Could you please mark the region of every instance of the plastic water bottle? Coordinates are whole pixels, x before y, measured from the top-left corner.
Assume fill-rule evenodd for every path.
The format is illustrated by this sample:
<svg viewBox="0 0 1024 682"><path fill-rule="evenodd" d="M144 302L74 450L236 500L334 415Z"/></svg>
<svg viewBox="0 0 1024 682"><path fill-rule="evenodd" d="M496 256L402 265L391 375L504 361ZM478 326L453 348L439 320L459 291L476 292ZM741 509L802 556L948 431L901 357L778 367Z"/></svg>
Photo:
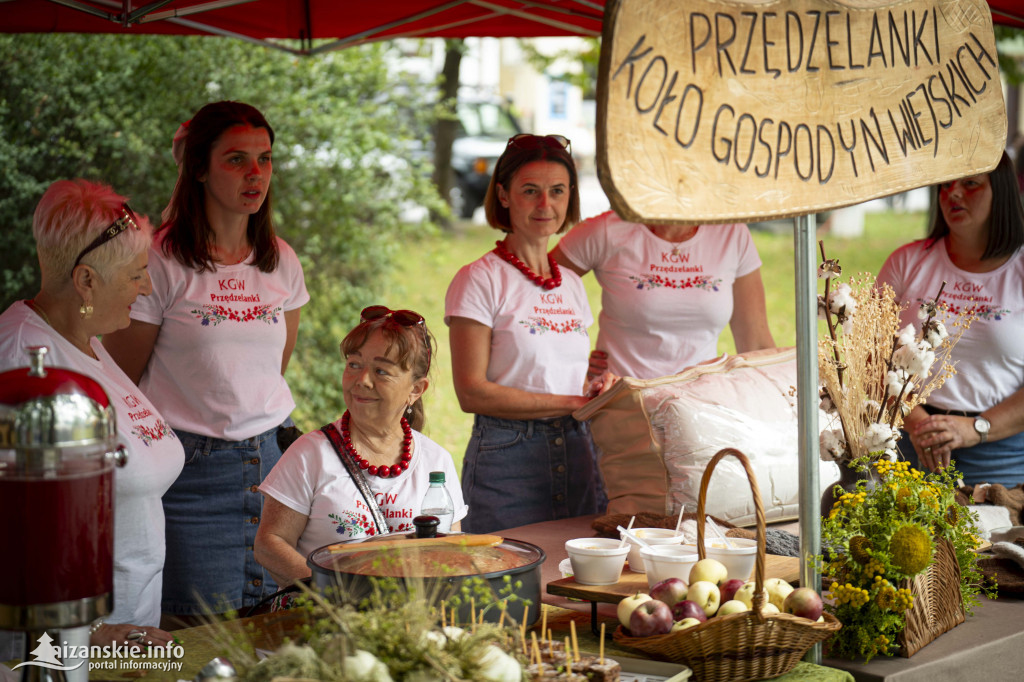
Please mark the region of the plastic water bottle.
<svg viewBox="0 0 1024 682"><path fill-rule="evenodd" d="M454 506L453 501L445 486L445 473L441 471L434 471L429 474L429 487L423 499L420 514L435 516L439 519L438 532L450 533L454 515Z"/></svg>

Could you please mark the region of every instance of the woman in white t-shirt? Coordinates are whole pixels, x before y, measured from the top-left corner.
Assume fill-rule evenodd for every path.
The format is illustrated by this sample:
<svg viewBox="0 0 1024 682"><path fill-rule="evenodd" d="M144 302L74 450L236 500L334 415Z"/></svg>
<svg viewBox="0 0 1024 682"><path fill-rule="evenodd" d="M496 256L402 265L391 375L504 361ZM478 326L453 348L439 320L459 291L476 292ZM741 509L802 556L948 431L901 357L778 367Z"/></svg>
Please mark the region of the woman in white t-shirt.
<svg viewBox="0 0 1024 682"><path fill-rule="evenodd" d="M581 222L561 239L551 253L559 264L582 276L592 270L603 290L597 345L591 356L591 374L607 369L616 375L650 379L674 374L716 356L718 337L727 323L731 329L737 353L776 347L767 320L764 289L760 272L761 262L746 225L649 225L627 222L611 211Z"/></svg>
<svg viewBox="0 0 1024 682"><path fill-rule="evenodd" d="M186 448L186 463L182 475L163 498L167 522L167 553L163 600L163 613L177 617L252 607L277 591L272 578L254 558L253 547L263 503L258 487L282 454L278 435L289 427L294 401L284 376L297 336L301 306L308 301L301 265L292 249L275 235L272 219L271 186L273 130L257 109L239 102L216 102L205 106L187 123L178 182L150 257L149 269L154 293L133 309L131 327L102 339L112 356L162 411Z"/></svg>
<svg viewBox="0 0 1024 682"><path fill-rule="evenodd" d="M255 540L256 559L271 572L277 582L283 585L311 576L305 559L314 549L346 539L365 537L383 533L412 531L412 519L420 514L422 500L428 488L430 471L443 471L454 505L451 529L458 531L466 511L453 460L446 450L419 432L424 422L423 394L427 389L433 341L421 315L409 310L392 310L382 305L364 308L360 322L340 344L346 365L341 380L347 410L338 421L299 437L259 487L265 497L264 515ZM367 499L356 482L356 475L366 484ZM332 443L332 436L340 444L340 451Z"/></svg>
<svg viewBox="0 0 1024 682"><path fill-rule="evenodd" d="M33 299L14 302L0 317L0 372L28 366L27 347L46 346L45 366L70 369L98 382L115 408L118 443L127 450L127 465L114 471L114 572L113 611L91 626L91 645L165 645L174 638L159 627L162 575L164 563L164 519L161 497L181 471L184 459L182 446L160 412L122 371L105 350L97 337L128 326L130 308L152 290L146 271L152 229L146 217L134 215L123 197L108 187L83 180L61 180L50 185L37 206L32 224L41 271L41 289ZM4 519L4 523L19 523L18 519ZM89 571L83 565L73 570Z"/></svg>
<svg viewBox="0 0 1024 682"><path fill-rule="evenodd" d="M901 452L914 466L934 471L954 461L966 484L997 483L1011 488L1024 482L1024 249L1024 218L1012 163L1006 153L992 173L970 176L938 185L938 210L928 237L899 248L885 261L877 281L889 284L905 307L901 315L903 323L918 322L918 309L941 291L939 319L948 326L957 313L975 316L953 351L956 373L929 395L927 404L919 405L904 419L907 436L899 441Z"/></svg>
<svg viewBox="0 0 1024 682"><path fill-rule="evenodd" d="M491 532L519 525L600 512L603 493L589 429L570 415L590 399L584 394L589 344L587 329L593 321L583 283L573 271L561 270L548 253L549 237L566 230L579 219L578 179L568 140L560 136L518 135L511 138L493 173L484 204L490 226L507 233L493 251L459 270L447 291L445 320L450 328L454 385L462 410L475 414L473 432L464 458L462 484L470 512L464 525L470 532ZM593 388L594 394L607 387L608 379Z"/></svg>

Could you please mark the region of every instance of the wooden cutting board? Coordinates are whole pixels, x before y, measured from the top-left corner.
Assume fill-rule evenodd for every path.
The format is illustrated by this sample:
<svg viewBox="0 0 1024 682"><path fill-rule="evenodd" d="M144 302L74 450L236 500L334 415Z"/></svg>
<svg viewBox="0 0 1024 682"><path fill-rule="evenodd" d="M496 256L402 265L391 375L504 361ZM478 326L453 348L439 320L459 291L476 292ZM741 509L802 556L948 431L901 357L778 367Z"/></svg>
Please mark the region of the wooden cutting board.
<svg viewBox="0 0 1024 682"><path fill-rule="evenodd" d="M646 574L630 571L627 566L623 571L618 583L612 585L592 586L579 584L571 577L560 579L547 584L547 590L549 594L596 602L617 603L623 598L639 591L645 592L649 590ZM765 578L781 578L795 585L799 583L800 564L798 558L773 555L766 555L765 570ZM754 579L752 573L750 580Z"/></svg>

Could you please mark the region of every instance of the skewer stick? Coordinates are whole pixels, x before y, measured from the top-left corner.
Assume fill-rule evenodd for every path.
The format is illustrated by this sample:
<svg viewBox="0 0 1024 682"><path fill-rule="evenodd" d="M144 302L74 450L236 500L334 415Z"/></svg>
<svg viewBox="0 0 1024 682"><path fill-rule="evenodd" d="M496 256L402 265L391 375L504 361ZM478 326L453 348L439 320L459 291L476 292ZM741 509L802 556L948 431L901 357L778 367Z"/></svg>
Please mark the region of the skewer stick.
<svg viewBox="0 0 1024 682"><path fill-rule="evenodd" d="M476 626L475 598L471 596L470 624L472 631L475 632Z"/></svg>
<svg viewBox="0 0 1024 682"><path fill-rule="evenodd" d="M531 631L531 649L532 653L531 658L531 662L536 662L539 666L542 661L539 645L537 640L536 631Z"/></svg>
<svg viewBox="0 0 1024 682"><path fill-rule="evenodd" d="M503 608L505 609L501 609L500 618L499 616L498 626L499 628L503 627L504 621L506 617L507 612L507 608Z"/></svg>
<svg viewBox="0 0 1024 682"><path fill-rule="evenodd" d="M553 641L552 631L549 628L544 635L547 641L549 649L549 655L552 659L554 658Z"/></svg>
<svg viewBox="0 0 1024 682"><path fill-rule="evenodd" d="M570 626L572 645L573 660L577 662L580 660L577 635L574 620L570 620Z"/></svg>
<svg viewBox="0 0 1024 682"><path fill-rule="evenodd" d="M599 647L600 665L604 666L605 662L604 656L605 640L605 625L607 625L603 622L601 623L600 640Z"/></svg>
<svg viewBox="0 0 1024 682"><path fill-rule="evenodd" d="M573 668L573 659L571 654L570 643L569 637L565 637L564 642L565 659L566 663L566 668L567 672L571 672Z"/></svg>
<svg viewBox="0 0 1024 682"><path fill-rule="evenodd" d="M542 620L541 627L541 636L544 637L547 632L547 628L546 624L547 618L547 611L545 607L541 604L541 616Z"/></svg>

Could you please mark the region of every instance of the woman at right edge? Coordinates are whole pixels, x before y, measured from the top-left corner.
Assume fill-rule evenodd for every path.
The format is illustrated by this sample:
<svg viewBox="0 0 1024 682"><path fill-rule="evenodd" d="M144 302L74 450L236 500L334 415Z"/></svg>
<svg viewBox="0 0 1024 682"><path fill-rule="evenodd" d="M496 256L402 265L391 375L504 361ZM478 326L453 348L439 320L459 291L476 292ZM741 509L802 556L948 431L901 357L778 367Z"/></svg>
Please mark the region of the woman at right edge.
<svg viewBox="0 0 1024 682"><path fill-rule="evenodd" d="M878 282L890 284L903 306L902 324L915 321L920 304L934 298L945 281L941 300L955 312L974 313L975 317L955 348L956 373L929 396L929 403L915 407L903 424L910 437L899 440L901 451L913 466L935 471L954 461L966 484L996 483L1012 487L1024 482L1024 317L1024 215L1012 162L1005 153L994 171L938 184L938 210L928 237L899 248L887 259L878 276Z"/></svg>
<svg viewBox="0 0 1024 682"><path fill-rule="evenodd" d="M450 328L454 386L462 410L475 414L473 431L463 463L462 486L469 513L462 526L467 532L486 533L531 523L597 513L604 498L589 428L570 415L589 401L584 394L589 344L587 329L593 320L583 283L573 271L563 270L548 256L549 239L578 221L580 201L576 169L566 137L522 134L512 137L495 167L484 203L489 225L506 233L494 250L459 270L447 291L445 320ZM588 391L595 395L609 386L612 377L605 377Z"/></svg>

